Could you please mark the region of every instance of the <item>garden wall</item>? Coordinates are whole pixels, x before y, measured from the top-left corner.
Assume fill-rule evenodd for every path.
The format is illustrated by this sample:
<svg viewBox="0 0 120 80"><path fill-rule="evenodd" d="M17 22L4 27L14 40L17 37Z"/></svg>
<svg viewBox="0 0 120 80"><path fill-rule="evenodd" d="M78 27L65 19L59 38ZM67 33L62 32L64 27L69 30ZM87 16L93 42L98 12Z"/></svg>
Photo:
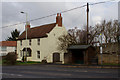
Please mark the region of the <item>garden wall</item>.
<svg viewBox="0 0 120 80"><path fill-rule="evenodd" d="M120 55L114 54L102 54L102 63L104 64L108 63L106 64L116 64L120 63L120 62L119 58L120 60ZM101 54L99 54L98 57L98 64L101 64Z"/></svg>

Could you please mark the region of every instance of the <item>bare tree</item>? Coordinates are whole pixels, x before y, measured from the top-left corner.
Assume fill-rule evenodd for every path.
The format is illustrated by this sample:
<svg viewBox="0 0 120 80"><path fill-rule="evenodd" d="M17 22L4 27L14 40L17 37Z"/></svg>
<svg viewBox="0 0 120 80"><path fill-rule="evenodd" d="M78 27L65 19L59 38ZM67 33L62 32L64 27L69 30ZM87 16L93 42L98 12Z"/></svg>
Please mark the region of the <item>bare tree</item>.
<svg viewBox="0 0 120 80"><path fill-rule="evenodd" d="M86 30L81 30L76 27L73 29L69 29L68 32L72 37L76 40L77 44L86 44L86 34L87 36Z"/></svg>
<svg viewBox="0 0 120 80"><path fill-rule="evenodd" d="M66 52L67 48L71 45L80 44L86 44L86 31L85 30L81 30L76 27L74 29L70 29L68 30L68 34L67 35L63 35L58 38L59 42L58 41L59 44L58 49Z"/></svg>
<svg viewBox="0 0 120 80"><path fill-rule="evenodd" d="M118 20L110 21L112 20L109 21L103 20L101 24L99 24L95 25L94 29L90 31L90 36L91 34L90 41L90 45L92 43L95 36L99 36L101 32L102 34L103 32L105 39L104 37L105 43L118 42L117 35L119 30L118 27Z"/></svg>
<svg viewBox="0 0 120 80"><path fill-rule="evenodd" d="M60 50L66 52L68 47L69 46L73 44L76 44L77 43L75 39L74 37L73 39L73 35L72 37L69 33L68 35L63 35L58 38L59 42L58 43L58 50Z"/></svg>

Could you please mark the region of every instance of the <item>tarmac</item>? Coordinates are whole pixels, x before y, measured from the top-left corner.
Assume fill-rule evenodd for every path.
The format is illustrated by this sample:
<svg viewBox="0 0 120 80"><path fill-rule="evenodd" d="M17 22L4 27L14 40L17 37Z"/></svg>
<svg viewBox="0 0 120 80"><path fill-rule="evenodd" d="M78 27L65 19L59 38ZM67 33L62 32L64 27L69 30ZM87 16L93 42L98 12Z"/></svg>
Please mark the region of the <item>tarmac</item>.
<svg viewBox="0 0 120 80"><path fill-rule="evenodd" d="M97 65L61 65L61 67L73 67L86 68L109 68L116 69L120 69L120 66L107 66L103 65L105 66Z"/></svg>

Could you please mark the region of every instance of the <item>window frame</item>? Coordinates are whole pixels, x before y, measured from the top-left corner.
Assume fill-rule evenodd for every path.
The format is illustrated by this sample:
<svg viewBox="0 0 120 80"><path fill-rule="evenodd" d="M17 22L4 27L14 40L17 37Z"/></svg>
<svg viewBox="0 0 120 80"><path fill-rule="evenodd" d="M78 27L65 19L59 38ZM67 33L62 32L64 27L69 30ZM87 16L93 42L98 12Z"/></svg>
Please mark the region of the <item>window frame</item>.
<svg viewBox="0 0 120 80"><path fill-rule="evenodd" d="M22 47L22 40L20 40L20 44Z"/></svg>
<svg viewBox="0 0 120 80"><path fill-rule="evenodd" d="M40 59L40 51L37 51L37 59Z"/></svg>
<svg viewBox="0 0 120 80"><path fill-rule="evenodd" d="M40 38L37 39L37 44L40 45Z"/></svg>
<svg viewBox="0 0 120 80"><path fill-rule="evenodd" d="M23 55L22 50L20 50L20 57L24 56Z"/></svg>
<svg viewBox="0 0 120 80"><path fill-rule="evenodd" d="M1 46L1 51L7 51L7 47L5 46ZM3 49L4 48L6 49Z"/></svg>
<svg viewBox="0 0 120 80"><path fill-rule="evenodd" d="M30 38L29 41L29 45L31 45L32 40Z"/></svg>

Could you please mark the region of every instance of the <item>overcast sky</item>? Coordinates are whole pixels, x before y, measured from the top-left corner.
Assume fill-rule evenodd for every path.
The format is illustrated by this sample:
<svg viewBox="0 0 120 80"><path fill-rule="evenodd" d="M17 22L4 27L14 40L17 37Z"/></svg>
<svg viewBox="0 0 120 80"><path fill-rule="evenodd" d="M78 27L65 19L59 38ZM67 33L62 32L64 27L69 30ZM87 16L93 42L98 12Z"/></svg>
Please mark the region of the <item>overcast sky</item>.
<svg viewBox="0 0 120 80"><path fill-rule="evenodd" d="M86 4L85 0L84 2L2 2L2 25L0 25L0 27L6 26L17 23L22 22L23 22L27 19L26 18L25 14L22 14L19 12L23 11L28 13L28 20L39 18L45 16L56 13L73 8L81 6L85 4ZM90 6L90 10L89 14L90 18L89 20L90 20L89 24L92 26L93 26L97 23L99 23L103 20L113 20L118 19L118 2L109 2L107 3L99 4ZM63 20L63 25L68 29L72 28L77 27L81 29L83 29L86 24L86 7L78 9L68 12L62 14ZM3 41L4 40L9 36L10 36L10 32L15 29L17 29L23 32L25 28L24 27L25 23L14 26L11 26L7 28L3 28L2 31L2 37L0 37ZM56 20L56 15L51 17L50 17L39 20L38 20L31 22L30 21L31 27L33 27L45 24L54 23ZM93 3L95 2L91 2L89 3Z"/></svg>

